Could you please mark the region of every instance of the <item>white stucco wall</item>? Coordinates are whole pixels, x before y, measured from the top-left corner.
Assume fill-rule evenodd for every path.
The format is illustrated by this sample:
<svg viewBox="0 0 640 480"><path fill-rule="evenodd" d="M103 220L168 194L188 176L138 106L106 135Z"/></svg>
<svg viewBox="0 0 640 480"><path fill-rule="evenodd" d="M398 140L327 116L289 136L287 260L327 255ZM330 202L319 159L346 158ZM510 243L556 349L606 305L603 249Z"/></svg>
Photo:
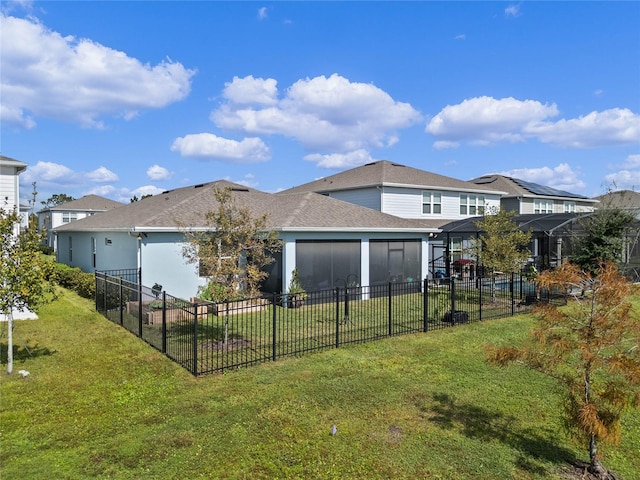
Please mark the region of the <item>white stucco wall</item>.
<svg viewBox="0 0 640 480"><path fill-rule="evenodd" d="M183 234L176 232L174 233L149 233L140 241L142 266L142 284L150 287L157 283L163 286L164 290L170 295L188 300L191 296L196 296L199 287L206 284L206 279L198 277L197 264L188 264L182 254L182 250L185 243Z"/></svg>

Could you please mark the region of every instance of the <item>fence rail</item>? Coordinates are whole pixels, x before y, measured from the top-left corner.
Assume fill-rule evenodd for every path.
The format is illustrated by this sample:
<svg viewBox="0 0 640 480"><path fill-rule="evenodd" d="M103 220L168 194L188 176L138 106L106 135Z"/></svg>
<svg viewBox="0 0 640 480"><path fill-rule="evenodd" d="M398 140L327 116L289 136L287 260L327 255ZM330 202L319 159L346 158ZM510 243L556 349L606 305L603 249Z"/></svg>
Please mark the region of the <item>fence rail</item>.
<svg viewBox="0 0 640 480"><path fill-rule="evenodd" d="M304 297L276 294L264 297L216 304L195 299L187 301L141 285L136 280L140 277L131 273L96 272L96 309L110 320L122 326L144 340L195 375L216 372L321 350L393 336L446 328L462 323L509 316L528 311L533 303L540 300L557 301L547 295L544 299L537 298L535 285L519 275L500 278L444 279L307 292Z"/></svg>

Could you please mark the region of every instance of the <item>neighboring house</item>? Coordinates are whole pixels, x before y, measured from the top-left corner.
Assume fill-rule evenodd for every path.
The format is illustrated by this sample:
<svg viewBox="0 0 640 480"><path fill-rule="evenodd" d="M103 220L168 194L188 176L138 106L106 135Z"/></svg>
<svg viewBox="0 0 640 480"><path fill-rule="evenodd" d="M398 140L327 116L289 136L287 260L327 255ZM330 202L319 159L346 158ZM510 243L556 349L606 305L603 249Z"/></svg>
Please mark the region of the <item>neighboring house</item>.
<svg viewBox="0 0 640 480"><path fill-rule="evenodd" d="M451 221L477 216L486 208L500 207L500 197L507 193L498 191L494 188L482 186L388 161L377 161L286 190L280 193L313 192L328 196L400 217L436 221L443 225Z"/></svg>
<svg viewBox="0 0 640 480"><path fill-rule="evenodd" d="M429 220L435 226L441 227L452 222L476 217L488 208L500 208L501 196L506 194L495 189L387 161L377 161L280 192L282 193L303 192L311 191L403 218ZM444 252L449 252L449 260L458 258L459 244L447 243L446 237L433 235L429 243L430 266L424 275L433 276L438 269L434 269L434 265L447 262Z"/></svg>
<svg viewBox="0 0 640 480"><path fill-rule="evenodd" d="M19 202L19 174L26 170L27 164L5 156L0 156L0 208L12 213L16 209L20 215L24 213ZM19 224L15 226L15 233L18 234L21 226ZM24 224L24 219L22 215L21 223Z"/></svg>
<svg viewBox="0 0 640 480"><path fill-rule="evenodd" d="M598 200L594 199L515 178L494 174L490 174L470 180L470 182L482 187L508 193L500 198L500 207L507 210L514 211L518 214L580 213L593 211L598 206Z"/></svg>
<svg viewBox="0 0 640 480"><path fill-rule="evenodd" d="M632 190L621 190L619 191L613 191L595 198L600 202L599 207L603 208L612 207L619 208L630 211L638 218L640 219L640 193Z"/></svg>
<svg viewBox="0 0 640 480"><path fill-rule="evenodd" d="M47 235L46 244L56 250L55 238L51 231L57 227L95 214L123 206L122 203L95 195L87 195L80 198L54 206L45 208L38 212L38 223L40 231L46 231Z"/></svg>
<svg viewBox="0 0 640 480"><path fill-rule="evenodd" d="M360 285L373 285L394 282L419 281L428 274L428 239L439 232L439 222L401 218L311 192L270 194L225 181L218 181L168 191L103 213L54 228L53 232L57 237L57 260L88 272L98 270L141 269L142 285L160 284L170 294L184 298L194 296L207 279L199 276L198 265L187 263L183 255L184 229L204 229L204 214L217 208L213 191L217 188L229 188L237 205L249 208L254 216L268 215L268 228L276 230L283 242L283 249L270 269L270 277L265 287L267 291L286 292L294 269L297 269L304 288L310 291L356 283Z"/></svg>

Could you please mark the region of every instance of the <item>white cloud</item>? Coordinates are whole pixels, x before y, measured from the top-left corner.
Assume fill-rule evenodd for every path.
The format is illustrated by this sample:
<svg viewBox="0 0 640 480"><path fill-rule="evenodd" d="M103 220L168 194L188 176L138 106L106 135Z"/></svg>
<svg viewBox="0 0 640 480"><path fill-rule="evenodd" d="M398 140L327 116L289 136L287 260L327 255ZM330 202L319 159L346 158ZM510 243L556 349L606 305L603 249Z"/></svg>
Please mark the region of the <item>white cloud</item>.
<svg viewBox="0 0 640 480"><path fill-rule="evenodd" d="M527 134L534 135L542 142L566 147L583 148L619 145L636 143L640 141L640 116L627 109L614 108L600 112L594 111L584 116L574 119L567 120L563 119L556 122L544 122L528 125L526 129Z"/></svg>
<svg viewBox="0 0 640 480"><path fill-rule="evenodd" d="M562 163L554 167L527 168L515 169L499 172L499 174L539 184L574 193L584 189L586 185L583 181L579 179L579 172L574 171L570 165L566 163Z"/></svg>
<svg viewBox="0 0 640 480"><path fill-rule="evenodd" d="M165 180L169 179L171 176L171 172L165 168L158 165L153 165L148 168L146 173L149 179L156 181Z"/></svg>
<svg viewBox="0 0 640 480"><path fill-rule="evenodd" d="M258 11L258 18L261 20L263 20L267 18L268 17L267 10L268 10L267 7L260 7Z"/></svg>
<svg viewBox="0 0 640 480"><path fill-rule="evenodd" d="M277 81L273 79L269 79L255 78L251 75L243 78L234 77L232 82L227 82L223 91L223 97L232 103L240 105L246 105L255 103L261 105L273 105L277 103L278 90L277 89Z"/></svg>
<svg viewBox="0 0 640 480"><path fill-rule="evenodd" d="M160 108L184 98L190 93L190 79L196 72L168 59L154 66L145 64L123 52L112 49L87 39L78 39L52 31L37 21L2 15L1 41L3 48L0 66L2 70L2 121L16 127L27 128L33 127L33 118L42 117L78 123L84 126L96 128L102 127L101 117L109 115L132 119L141 109Z"/></svg>
<svg viewBox="0 0 640 480"><path fill-rule="evenodd" d="M88 172L85 176L88 180L99 183L114 182L119 180L117 175L106 168L102 166L92 172Z"/></svg>
<svg viewBox="0 0 640 480"><path fill-rule="evenodd" d="M484 96L464 100L461 104L447 106L428 122L425 131L439 138L438 143L440 148L457 146L461 140L465 140L475 144L487 144L502 141L514 143L524 141L525 137L522 132L528 124L548 117L557 115L558 111L555 104L550 105L531 100L522 101L512 98L495 99L491 97Z"/></svg>
<svg viewBox="0 0 640 480"><path fill-rule="evenodd" d="M454 37L455 40L466 40L466 35L464 34L459 34Z"/></svg>
<svg viewBox="0 0 640 480"><path fill-rule="evenodd" d="M628 156L622 164L611 167L609 168L619 168L619 170L605 176L605 183L614 185L616 189L637 189L640 185L640 154L633 154Z"/></svg>
<svg viewBox="0 0 640 480"><path fill-rule="evenodd" d="M605 182L614 186L616 190L621 190L630 189L637 190L640 186L640 170L621 170L611 174L605 175Z"/></svg>
<svg viewBox="0 0 640 480"><path fill-rule="evenodd" d="M521 15L520 8L522 7L519 5L514 5L512 4L505 8L504 12L506 17L517 17Z"/></svg>
<svg viewBox="0 0 640 480"><path fill-rule="evenodd" d="M249 173L244 176L244 178L239 180L235 180L230 177L224 177L225 180L242 185L243 185L250 188L256 188L259 184L259 182L255 180L255 179L254 175Z"/></svg>
<svg viewBox="0 0 640 480"><path fill-rule="evenodd" d="M408 127L421 120L421 115L410 104L396 101L387 93L371 84L352 82L336 73L328 77L322 76L300 80L289 87L283 97L278 100L275 79L236 78L225 86L224 96L229 101L212 112L211 118L218 127L258 135L280 135L298 140L308 151L329 151L346 153L357 149L388 146L397 140L396 130Z"/></svg>
<svg viewBox="0 0 640 480"><path fill-rule="evenodd" d="M322 168L341 169L356 167L375 161L365 149L360 149L355 151L342 154L338 153L324 155L318 154L311 154L304 157L305 160L315 162L317 166Z"/></svg>
<svg viewBox="0 0 640 480"><path fill-rule="evenodd" d="M529 139L564 147L579 148L632 144L640 142L640 116L627 109L614 108L601 112L592 112L585 116L574 119L562 119L554 122L547 120L558 115L558 107L554 104L545 104L532 100L519 100L512 98L495 99L487 96L468 99L457 105L448 105L430 120L424 130L436 137L434 148L439 149L456 147L465 142L475 145L487 145L500 142L523 142Z"/></svg>
<svg viewBox="0 0 640 480"><path fill-rule="evenodd" d="M40 161L35 165L28 167L24 173L19 176L21 183L30 184L35 181L39 184L40 182L47 183L59 183L63 185L72 184L78 178L77 174L67 167L63 165L50 162L44 162Z"/></svg>
<svg viewBox="0 0 640 480"><path fill-rule="evenodd" d="M210 133L201 133L197 134L190 134L176 139L171 147L172 151L179 152L181 156L186 157L237 162L238 163L255 163L267 161L271 158L269 149L265 143L259 138L246 138L240 141L223 138Z"/></svg>

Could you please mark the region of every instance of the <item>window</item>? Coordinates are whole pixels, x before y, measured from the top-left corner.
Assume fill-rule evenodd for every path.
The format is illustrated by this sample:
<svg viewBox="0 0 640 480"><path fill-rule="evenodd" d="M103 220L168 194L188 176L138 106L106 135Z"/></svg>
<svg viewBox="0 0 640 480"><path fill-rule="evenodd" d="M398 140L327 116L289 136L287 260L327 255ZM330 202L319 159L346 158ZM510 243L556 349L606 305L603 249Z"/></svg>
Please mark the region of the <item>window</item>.
<svg viewBox="0 0 640 480"><path fill-rule="evenodd" d="M423 205L422 214L441 214L441 193L437 192L423 191L422 195L423 197L422 201Z"/></svg>
<svg viewBox="0 0 640 480"><path fill-rule="evenodd" d="M564 213L574 213L576 210L576 206L575 202L571 201L565 201L564 204Z"/></svg>
<svg viewBox="0 0 640 480"><path fill-rule="evenodd" d="M68 238L69 256L69 262L71 262L73 261L72 248L72 238L70 235Z"/></svg>
<svg viewBox="0 0 640 480"><path fill-rule="evenodd" d="M64 223L69 223L69 222L77 220L77 213L75 212L63 212L62 221Z"/></svg>
<svg viewBox="0 0 640 480"><path fill-rule="evenodd" d="M534 213L553 213L553 201L549 200L543 200L537 199L535 200L534 201Z"/></svg>
<svg viewBox="0 0 640 480"><path fill-rule="evenodd" d="M467 215L472 216L481 215L484 211L484 207L485 199L484 195L474 195L460 194L460 215Z"/></svg>

